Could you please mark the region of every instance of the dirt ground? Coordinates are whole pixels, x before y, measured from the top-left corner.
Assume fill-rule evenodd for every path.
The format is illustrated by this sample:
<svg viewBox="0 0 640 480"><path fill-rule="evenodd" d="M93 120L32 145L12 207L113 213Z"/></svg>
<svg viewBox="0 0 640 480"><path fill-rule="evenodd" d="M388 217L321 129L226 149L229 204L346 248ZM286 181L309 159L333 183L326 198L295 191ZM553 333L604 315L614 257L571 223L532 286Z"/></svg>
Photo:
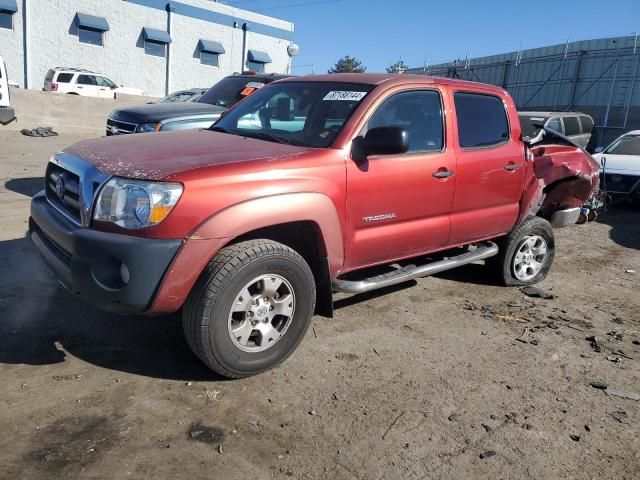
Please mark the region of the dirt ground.
<svg viewBox="0 0 640 480"><path fill-rule="evenodd" d="M336 299L335 319L316 317L297 352L279 368L252 378L230 382L216 377L195 359L183 338L178 315L157 318L125 317L102 313L70 296L52 277L25 237L31 195L40 189L48 156L81 137L31 138L0 131L0 445L0 478L177 478L264 479L573 478L640 479L640 401L614 396L616 389L640 395L640 212L636 209L615 209L593 224L557 231L557 256L550 276L540 287L556 296L549 300L528 298L519 289L494 286L485 277L482 265L474 265L377 293ZM608 383L608 390L595 389L590 382ZM585 337L596 335L600 352Z"/></svg>

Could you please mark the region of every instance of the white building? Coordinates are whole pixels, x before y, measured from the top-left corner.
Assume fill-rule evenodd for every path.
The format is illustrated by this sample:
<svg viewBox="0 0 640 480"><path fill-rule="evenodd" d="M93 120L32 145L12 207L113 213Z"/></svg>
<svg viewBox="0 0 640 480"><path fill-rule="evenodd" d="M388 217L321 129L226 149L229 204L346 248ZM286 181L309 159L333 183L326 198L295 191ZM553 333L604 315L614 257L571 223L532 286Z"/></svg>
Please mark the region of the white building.
<svg viewBox="0 0 640 480"><path fill-rule="evenodd" d="M287 47L292 43L293 23L239 9L209 0L55 0L0 0L0 53L7 65L9 78L25 88L42 89L47 70L60 66L86 69L106 74L122 85L140 88L148 95L161 96L178 89L210 86L225 76L245 70L286 73L290 67Z"/></svg>

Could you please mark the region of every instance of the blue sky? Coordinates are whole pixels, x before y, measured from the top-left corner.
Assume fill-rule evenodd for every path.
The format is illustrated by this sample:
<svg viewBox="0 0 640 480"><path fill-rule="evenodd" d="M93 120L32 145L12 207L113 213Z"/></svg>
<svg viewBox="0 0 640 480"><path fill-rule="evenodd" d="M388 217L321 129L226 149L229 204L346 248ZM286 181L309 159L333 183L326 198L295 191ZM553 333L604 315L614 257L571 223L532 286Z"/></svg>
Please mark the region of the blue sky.
<svg viewBox="0 0 640 480"><path fill-rule="evenodd" d="M627 35L640 30L640 0L531 0L527 1L477 0L455 0L434 2L427 0L335 0L323 3L327 0L221 0L228 4L295 22L295 42L301 46L300 55L295 59L293 73L300 74L311 73L311 64L316 73L324 73L341 57L348 54L361 60L370 72L381 71L393 60L400 57L410 66L422 66L428 56L431 64L465 57L470 50L472 57L517 50L522 42L524 49L566 42L567 38L574 40Z"/></svg>

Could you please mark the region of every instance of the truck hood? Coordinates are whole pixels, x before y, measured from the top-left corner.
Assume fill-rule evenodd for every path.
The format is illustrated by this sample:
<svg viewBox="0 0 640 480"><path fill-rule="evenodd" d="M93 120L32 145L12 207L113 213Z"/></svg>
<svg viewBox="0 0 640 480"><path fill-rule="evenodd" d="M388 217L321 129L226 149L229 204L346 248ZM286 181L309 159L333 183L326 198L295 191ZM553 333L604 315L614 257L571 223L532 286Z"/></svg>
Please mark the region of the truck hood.
<svg viewBox="0 0 640 480"><path fill-rule="evenodd" d="M594 155L593 156L600 166L602 157L606 157L605 171L626 174L632 174L634 173L640 175L640 156L632 155L616 155L599 153Z"/></svg>
<svg viewBox="0 0 640 480"><path fill-rule="evenodd" d="M174 175L201 168L242 162L259 161L267 162L291 156L297 156L310 150L310 148L287 145L222 133L204 129L170 132L163 132L140 135L126 135L109 137L80 142L67 148L64 152L82 159L94 165L103 173L130 178L150 180L162 180Z"/></svg>
<svg viewBox="0 0 640 480"><path fill-rule="evenodd" d="M212 114L220 114L226 110L226 108L209 104L193 102L177 102L173 103L153 104L133 106L115 110L110 115L110 119L137 124L146 123L156 123L166 119L193 115Z"/></svg>

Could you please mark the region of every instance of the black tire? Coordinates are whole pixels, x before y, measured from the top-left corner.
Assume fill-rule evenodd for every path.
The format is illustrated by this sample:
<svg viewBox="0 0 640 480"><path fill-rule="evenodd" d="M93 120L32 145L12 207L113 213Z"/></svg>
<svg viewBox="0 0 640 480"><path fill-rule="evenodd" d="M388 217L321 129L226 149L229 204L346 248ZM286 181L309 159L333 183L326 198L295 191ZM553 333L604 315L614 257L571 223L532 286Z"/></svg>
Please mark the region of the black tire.
<svg viewBox="0 0 640 480"><path fill-rule="evenodd" d="M531 216L511 231L507 236L500 239L496 242L499 247L499 254L487 260L487 264L493 271L495 276L499 283L508 286L519 286L530 285L538 283L545 279L551 267L555 254L555 241L552 227L548 221L540 217ZM514 269L514 262L516 253L523 243L526 237L538 236L543 238L546 243L546 255L542 262L543 266L535 276L526 280L521 279L516 276Z"/></svg>
<svg viewBox="0 0 640 480"><path fill-rule="evenodd" d="M302 339L309 325L315 307L316 291L313 273L306 262L297 252L282 244L268 240L251 240L229 246L221 250L213 259L201 275L186 301L182 317L183 327L189 346L205 365L220 375L231 378L241 378L257 374L277 366L292 354ZM229 332L229 315L233 302L244 286L254 278L266 274L276 274L286 279L292 287L295 300L295 308L288 327L276 343L261 352L246 352L235 345Z"/></svg>

